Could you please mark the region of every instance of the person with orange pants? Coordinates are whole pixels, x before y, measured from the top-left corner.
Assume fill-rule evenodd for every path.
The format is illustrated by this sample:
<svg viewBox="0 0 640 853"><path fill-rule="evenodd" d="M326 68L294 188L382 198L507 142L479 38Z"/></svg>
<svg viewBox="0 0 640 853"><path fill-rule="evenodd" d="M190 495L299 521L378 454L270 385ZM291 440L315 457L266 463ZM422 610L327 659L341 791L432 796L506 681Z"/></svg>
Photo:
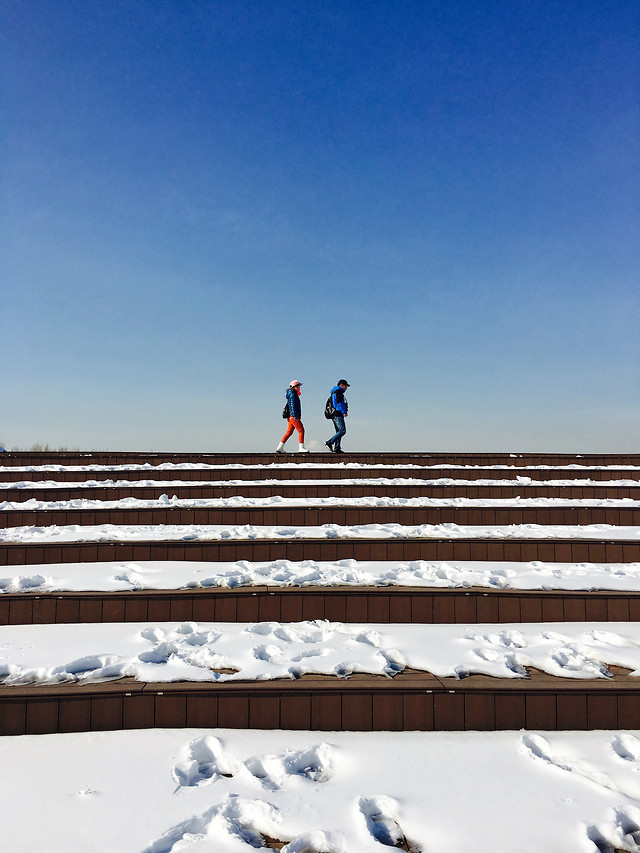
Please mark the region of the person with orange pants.
<svg viewBox="0 0 640 853"><path fill-rule="evenodd" d="M301 406L300 399L302 382L298 380L292 380L286 392L286 398L285 415L288 407L288 427L277 448L276 452L280 454L285 453L284 445L295 430L297 430L299 442L298 448L299 452L309 452L304 443L305 432L301 419Z"/></svg>

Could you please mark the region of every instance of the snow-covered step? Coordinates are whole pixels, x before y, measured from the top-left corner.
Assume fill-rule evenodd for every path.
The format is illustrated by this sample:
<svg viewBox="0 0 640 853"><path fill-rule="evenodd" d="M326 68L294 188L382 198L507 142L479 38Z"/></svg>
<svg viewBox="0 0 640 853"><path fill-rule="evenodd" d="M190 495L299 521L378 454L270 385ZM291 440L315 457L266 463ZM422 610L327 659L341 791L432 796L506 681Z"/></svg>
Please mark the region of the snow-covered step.
<svg viewBox="0 0 640 853"><path fill-rule="evenodd" d="M305 462L280 461L255 465L170 463L154 465L89 465L67 466L60 465L0 466L0 481L7 483L30 481L82 482L91 479L158 480L177 479L184 481L262 480L266 479L289 480L316 478L326 480L407 476L417 479L445 478L470 480L511 479L519 476L534 480L585 478L598 481L616 479L640 481L640 466L570 464L562 466L503 464L488 466L401 463L397 464L320 461L308 460L305 454Z"/></svg>
<svg viewBox="0 0 640 853"><path fill-rule="evenodd" d="M349 677L358 674L385 676L392 680L401 673L426 673L444 679L463 679L477 674L520 681L530 679L532 670L564 679L611 680L618 667L636 678L640 688L640 625L636 622L584 622L448 624L352 623L322 620L226 622L198 620L169 621L157 620L133 623L0 626L0 685L9 686L101 683L128 677L143 682L262 682L277 679L300 679L303 675Z"/></svg>
<svg viewBox="0 0 640 853"><path fill-rule="evenodd" d="M181 589L77 592L71 591L47 592L46 576L24 572L1 580L4 584L21 587L21 591L0 593L0 625L123 622L176 619L233 622L274 620L292 622L311 619L339 620L349 623L470 624L490 621L500 623L524 622L594 621L640 622L640 590L626 591L596 590L592 591L495 589L484 587L447 589L422 586L371 587L364 585L321 587L306 586L301 588L258 585L230 589L205 585L199 588ZM134 584L137 572L121 570L121 574Z"/></svg>
<svg viewBox="0 0 640 853"><path fill-rule="evenodd" d="M599 564L455 562L325 562L277 560L271 563L142 562L70 563L5 568L0 578L0 624L124 621L177 618L222 621L330 619L351 622L404 622L409 623L578 621L593 620L640 621L640 563Z"/></svg>
<svg viewBox="0 0 640 853"><path fill-rule="evenodd" d="M164 494L156 499L142 499L130 497L114 500L87 499L19 502L0 501L0 511L13 515L26 512L46 511L95 510L216 509L293 509L305 508L324 509L358 509L381 508L390 510L399 509L517 509L626 509L635 510L640 509L640 500L625 498L586 499L521 497L511 498L477 498L455 497L439 499L426 497L398 498L373 495L349 498L341 496L319 497L301 496L245 497L236 495L224 498L184 499Z"/></svg>
<svg viewBox="0 0 640 853"><path fill-rule="evenodd" d="M4 686L0 687L0 734L20 734L122 728L215 726L274 729L371 730L615 729L640 727L640 639L637 626L625 623L474 625L351 625L323 622L288 624L272 622L241 625L184 622L113 625L6 626L0 629Z"/></svg>
<svg viewBox="0 0 640 853"><path fill-rule="evenodd" d="M599 849L631 851L636 847L640 785L640 732L563 732L297 732L199 728L186 730L164 729L7 738L4 742L0 795L3 806L2 834L6 851L42 851L45 838L47 853L78 851L118 851L122 853L157 853L169 850L253 850L266 844L289 851L331 851L335 853L379 853L389 848L434 853L536 853L556 851L595 853Z"/></svg>
<svg viewBox="0 0 640 853"><path fill-rule="evenodd" d="M282 480L184 482L180 480L151 481L139 480L89 480L67 483L48 480L37 483L28 480L0 484L0 500L10 502L74 500L118 500L130 497L147 500L161 498L164 494L181 499L222 499L235 496L261 498L277 496L292 497L327 497L356 498L370 496L397 498L429 497L435 499L467 498L471 499L554 498L603 500L629 498L640 501L640 482L633 480L592 480L588 478L543 481L522 477L500 480L472 480L439 478L423 480L406 477L345 479L331 481L312 479L290 481Z"/></svg>
<svg viewBox="0 0 640 853"><path fill-rule="evenodd" d="M347 587L424 588L465 591L474 587L497 592L504 590L527 591L597 591L640 592L640 563L596 563L456 561L360 561L349 559L331 562L279 560L268 562L210 562L192 561L93 562L32 565L28 567L4 567L0 581L0 595L23 593L38 594L100 591L118 593L151 590L204 590L249 588L286 589L293 594L309 588Z"/></svg>
<svg viewBox="0 0 640 853"><path fill-rule="evenodd" d="M348 527L279 527L171 525L35 527L7 528L0 531L0 566L28 565L67 562L182 560L219 562L291 560L333 561L351 559L366 561L455 560L528 562L533 561L576 563L640 563L640 528L603 525L576 526L566 525L545 526L519 525L496 527L444 525L413 527L389 524Z"/></svg>
<svg viewBox="0 0 640 853"><path fill-rule="evenodd" d="M565 525L552 524L460 525L454 523L407 525L388 522L356 525L323 524L319 525L249 525L161 524L113 525L23 526L0 529L0 544L26 544L33 545L81 543L97 543L173 542L181 544L223 542L301 542L306 540L333 543L346 540L363 540L398 543L409 542L416 544L434 540L473 541L477 540L499 542L508 541L537 540L551 543L557 541L615 541L640 543L640 527L605 524Z"/></svg>
<svg viewBox="0 0 640 853"><path fill-rule="evenodd" d="M478 675L459 680L412 673L389 679L378 676L360 675L349 679L323 676L305 676L296 681L284 680L249 683L147 683L127 680L88 685L62 685L47 687L0 687L0 735L13 735L151 728L219 728L322 731L428 731L609 730L640 729L640 686L637 678L624 675L598 682L534 675L528 680L501 679Z"/></svg>
<svg viewBox="0 0 640 853"><path fill-rule="evenodd" d="M299 497L246 498L238 496L216 499L180 499L166 494L155 500L126 498L115 501L82 500L20 503L0 502L0 527L40 526L161 524L246 525L258 526L279 525L294 526L386 524L392 523L406 525L524 525L587 525L600 524L640 526L640 502L629 498L618 499L508 498L489 499L449 498L395 498L371 496L358 498L329 497L325 498Z"/></svg>
<svg viewBox="0 0 640 853"><path fill-rule="evenodd" d="M386 464L466 464L485 465L504 464L551 465L582 464L613 465L640 465L640 454L618 453L589 453L583 454L548 452L467 452L356 452L345 454L348 460L372 464L380 461ZM92 464L113 465L140 464L158 465L163 464L267 464L275 458L275 453L192 453L113 451L62 451L56 452L12 451L0 454L0 461L3 466L17 466L51 464L56 465L88 465ZM310 459L328 461L332 459L323 446L321 452L311 452ZM287 455L292 464L303 461L293 452Z"/></svg>

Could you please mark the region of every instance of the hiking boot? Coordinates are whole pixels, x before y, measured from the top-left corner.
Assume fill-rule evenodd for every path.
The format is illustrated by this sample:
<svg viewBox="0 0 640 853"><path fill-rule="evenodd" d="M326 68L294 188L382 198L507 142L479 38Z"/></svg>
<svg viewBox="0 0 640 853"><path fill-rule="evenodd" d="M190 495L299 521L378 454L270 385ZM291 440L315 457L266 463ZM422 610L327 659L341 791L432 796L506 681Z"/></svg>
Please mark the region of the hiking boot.
<svg viewBox="0 0 640 853"><path fill-rule="evenodd" d="M334 448L333 447L329 442L330 441L326 441L325 444L329 451L333 453L334 452Z"/></svg>

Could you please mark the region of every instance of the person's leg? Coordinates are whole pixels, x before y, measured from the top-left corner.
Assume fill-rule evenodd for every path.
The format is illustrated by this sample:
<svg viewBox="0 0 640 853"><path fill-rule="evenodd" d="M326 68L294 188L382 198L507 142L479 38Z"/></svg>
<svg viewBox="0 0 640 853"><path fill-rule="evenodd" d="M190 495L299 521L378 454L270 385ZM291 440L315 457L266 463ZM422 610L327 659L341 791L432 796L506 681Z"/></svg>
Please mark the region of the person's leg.
<svg viewBox="0 0 640 853"><path fill-rule="evenodd" d="M336 432L325 444L332 450L334 449L334 442L338 439L339 435L340 428L337 421L337 416L334 415L332 419L333 425Z"/></svg>
<svg viewBox="0 0 640 853"><path fill-rule="evenodd" d="M298 445L298 451L304 453L309 452L304 443L305 431L304 427L301 420L297 420L294 425L298 431L299 444Z"/></svg>
<svg viewBox="0 0 640 853"><path fill-rule="evenodd" d="M342 439L346 434L347 430L346 426L346 422L344 416L341 416L340 421L341 419L341 433L337 443L337 450L341 453L341 443Z"/></svg>
<svg viewBox="0 0 640 853"><path fill-rule="evenodd" d="M285 444L289 437L293 434L295 426L295 419L289 416L288 420L288 424L287 429L281 440L281 444Z"/></svg>
<svg viewBox="0 0 640 853"><path fill-rule="evenodd" d="M304 427L300 419L292 419L293 423L293 427L298 431L298 435L299 445L304 443L305 432Z"/></svg>
<svg viewBox="0 0 640 853"><path fill-rule="evenodd" d="M334 452L341 450L341 439L346 433L346 429L344 416L340 414L341 415L334 415L333 420L334 426L336 430L336 434L327 442L332 445Z"/></svg>

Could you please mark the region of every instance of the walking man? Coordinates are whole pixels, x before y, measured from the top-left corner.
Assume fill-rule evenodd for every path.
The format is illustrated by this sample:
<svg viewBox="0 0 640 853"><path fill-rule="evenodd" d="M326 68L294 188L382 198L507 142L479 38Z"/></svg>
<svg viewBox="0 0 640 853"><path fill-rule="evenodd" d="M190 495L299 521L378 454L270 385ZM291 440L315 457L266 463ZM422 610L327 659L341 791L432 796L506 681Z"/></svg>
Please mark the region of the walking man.
<svg viewBox="0 0 640 853"><path fill-rule="evenodd" d="M336 433L332 438L325 442L330 451L334 453L343 453L341 446L341 442L342 438L346 433L345 419L348 414L348 404L344 394L350 384L344 379L342 379L332 388L330 398L334 411L332 418Z"/></svg>
<svg viewBox="0 0 640 853"><path fill-rule="evenodd" d="M288 407L288 426L286 431L278 445L276 452L280 454L285 454L284 445L293 433L295 428L298 432L299 444L298 448L299 452L309 452L304 443L305 432L301 419L301 406L300 399L302 382L294 379L290 384L286 392L286 400L285 413Z"/></svg>

